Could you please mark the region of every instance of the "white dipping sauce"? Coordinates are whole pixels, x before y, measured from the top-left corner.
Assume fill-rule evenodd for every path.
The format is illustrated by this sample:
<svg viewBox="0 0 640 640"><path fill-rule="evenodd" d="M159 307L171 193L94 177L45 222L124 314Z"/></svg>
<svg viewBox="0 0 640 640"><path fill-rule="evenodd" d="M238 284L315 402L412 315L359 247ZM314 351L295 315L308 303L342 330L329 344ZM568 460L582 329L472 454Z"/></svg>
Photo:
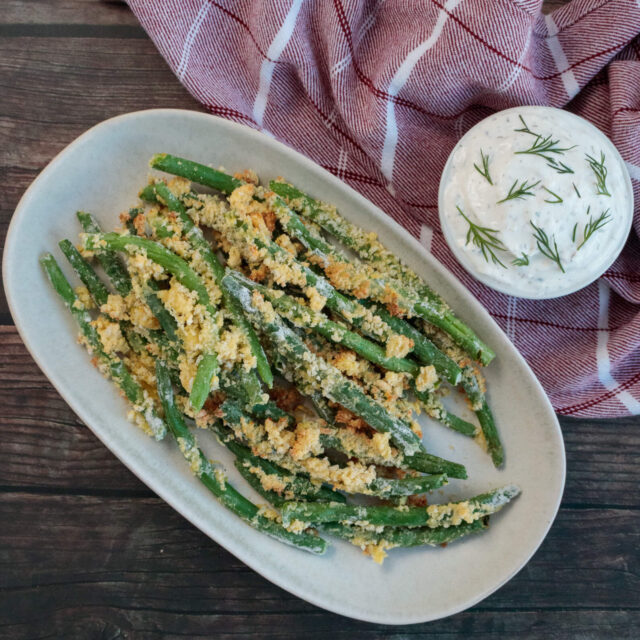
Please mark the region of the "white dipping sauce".
<svg viewBox="0 0 640 640"><path fill-rule="evenodd" d="M482 281L501 291L527 298L549 298L573 292L594 280L612 263L622 249L630 228L633 211L633 193L624 162L608 138L587 121L566 111L545 107L521 107L499 112L478 123L458 142L445 167L440 186L440 218L446 239L463 266Z"/></svg>

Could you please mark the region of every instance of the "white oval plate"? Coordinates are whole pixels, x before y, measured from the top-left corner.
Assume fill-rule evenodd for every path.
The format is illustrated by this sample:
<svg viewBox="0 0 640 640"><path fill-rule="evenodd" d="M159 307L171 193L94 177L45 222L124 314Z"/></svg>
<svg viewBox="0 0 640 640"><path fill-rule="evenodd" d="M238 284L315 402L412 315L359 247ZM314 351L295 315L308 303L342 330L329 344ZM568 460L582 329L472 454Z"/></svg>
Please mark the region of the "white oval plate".
<svg viewBox="0 0 640 640"><path fill-rule="evenodd" d="M250 128L202 113L178 110L151 110L128 114L103 122L79 137L53 160L25 193L13 216L4 251L3 274L6 293L16 326L32 356L74 411L130 470L193 524L267 579L305 600L345 616L384 624L406 624L433 620L459 612L485 598L521 569L540 545L556 514L564 487L565 459L561 433L553 409L529 367L493 320L467 290L396 223L359 194L297 152ZM262 536L224 509L190 473L171 439L156 444L126 420L126 405L113 386L92 367L83 348L76 341L77 328L51 289L37 261L41 253L52 250L69 276L70 272L56 245L61 238L77 239L76 209L93 211L106 229L117 225L117 214L132 205L148 174L148 160L154 152L170 152L233 171L253 167L264 181L282 174L308 192L333 203L353 222L379 233L385 244L432 284L499 355L487 370L489 397L506 450L506 466L501 472L494 469L488 456L473 441L426 420L424 433L430 451L468 465L469 480L451 482L438 498L469 496L510 482L520 485L523 495L492 519L489 531L442 548L394 549L381 568L350 544L335 540L325 556L316 557ZM232 481L258 503L259 499L236 474L229 455L213 439L207 441L200 435L208 455L224 463ZM471 417L463 402L451 397L452 404L463 417Z"/></svg>

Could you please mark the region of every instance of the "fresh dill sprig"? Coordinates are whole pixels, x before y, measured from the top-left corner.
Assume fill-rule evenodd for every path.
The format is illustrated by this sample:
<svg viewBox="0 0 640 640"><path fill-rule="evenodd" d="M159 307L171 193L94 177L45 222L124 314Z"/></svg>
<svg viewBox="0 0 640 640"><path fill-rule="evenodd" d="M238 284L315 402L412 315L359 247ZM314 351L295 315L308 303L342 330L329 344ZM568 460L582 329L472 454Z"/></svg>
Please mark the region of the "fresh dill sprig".
<svg viewBox="0 0 640 640"><path fill-rule="evenodd" d="M576 183L572 183L574 189L579 198L581 198L581 195L578 189L575 184Z"/></svg>
<svg viewBox="0 0 640 640"><path fill-rule="evenodd" d="M562 203L563 199L557 194L546 187L542 185L542 188L546 191L552 196L555 198L553 200L547 199L544 200L544 202L551 203Z"/></svg>
<svg viewBox="0 0 640 640"><path fill-rule="evenodd" d="M553 168L556 172L561 174L568 173L575 173L572 169L564 163L559 161L550 154L562 154L566 151L572 149L576 146L565 148L559 147L559 140L553 140L551 135L544 137L540 134L531 130L523 119L519 114L519 118L523 127L513 131L526 133L535 136L536 139L529 149L514 152L517 154L530 154L537 155L545 159L549 167Z"/></svg>
<svg viewBox="0 0 640 640"><path fill-rule="evenodd" d="M458 211L468 224L469 228L466 237L466 244L472 243L481 250L484 259L488 262L490 257L494 264L497 264L504 268L507 268L497 256L495 251L506 251L506 248L497 236L499 230L483 227L475 224L466 216L459 206L456 206Z"/></svg>
<svg viewBox="0 0 640 640"><path fill-rule="evenodd" d="M512 262L513 265L518 266L528 266L530 262L529 261L529 256L524 252L523 252L521 257L515 258Z"/></svg>
<svg viewBox="0 0 640 640"><path fill-rule="evenodd" d="M589 239L593 234L611 221L611 215L608 208L600 214L600 216L594 220L591 215L589 221L585 226L583 232L583 240L577 248L578 251Z"/></svg>
<svg viewBox="0 0 640 640"><path fill-rule="evenodd" d="M488 181L490 185L494 184L491 178L489 171L489 157L483 153L482 149L480 150L482 166L482 171L477 164L474 163L474 168Z"/></svg>
<svg viewBox="0 0 640 640"><path fill-rule="evenodd" d="M556 240L554 236L550 240L546 232L541 228L537 226L530 219L530 223L534 230L534 237L537 242L538 248L543 255L557 264L561 271L565 274L565 271L560 258Z"/></svg>
<svg viewBox="0 0 640 640"><path fill-rule="evenodd" d="M608 190L606 185L607 169L605 165L605 154L601 151L599 162L589 154L586 154L587 161L595 175L596 178L597 194L602 195L611 196L611 194Z"/></svg>
<svg viewBox="0 0 640 640"><path fill-rule="evenodd" d="M539 184L540 180L537 181L529 185L527 180L523 180L519 187L517 178L511 187L507 196L497 202L498 204L512 199L521 199L525 197L534 195L532 189Z"/></svg>
<svg viewBox="0 0 640 640"><path fill-rule="evenodd" d="M572 174L575 172L564 163L553 159L550 159L547 163L547 165L554 169L557 173L562 174Z"/></svg>
<svg viewBox="0 0 640 640"><path fill-rule="evenodd" d="M545 159L546 161L555 163L555 157L549 154L555 154L560 155L567 151L574 149L575 145L564 148L559 146L559 140L553 140L551 134L544 137L540 134L536 134L536 139L528 149L514 152L517 154L526 154L537 155Z"/></svg>
<svg viewBox="0 0 640 640"><path fill-rule="evenodd" d="M522 128L516 129L513 131L526 133L534 136L539 137L539 134L536 133L530 130L528 126L521 115L517 115L520 120L523 126Z"/></svg>
<svg viewBox="0 0 640 640"><path fill-rule="evenodd" d="M573 229L572 234L572 242L575 242L578 223L576 222Z"/></svg>

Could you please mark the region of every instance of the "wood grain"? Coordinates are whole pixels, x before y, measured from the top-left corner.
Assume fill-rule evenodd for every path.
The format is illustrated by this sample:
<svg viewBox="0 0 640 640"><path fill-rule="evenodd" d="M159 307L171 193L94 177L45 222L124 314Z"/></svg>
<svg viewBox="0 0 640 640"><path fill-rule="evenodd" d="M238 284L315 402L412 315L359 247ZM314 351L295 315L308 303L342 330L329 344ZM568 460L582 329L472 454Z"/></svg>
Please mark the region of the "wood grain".
<svg viewBox="0 0 640 640"><path fill-rule="evenodd" d="M51 25L55 24L66 25L74 24L91 25L121 25L138 26L138 21L122 0L50 0L44 1L3 0L2 7L2 24L7 25L23 24L28 25Z"/></svg>
<svg viewBox="0 0 640 640"><path fill-rule="evenodd" d="M178 82L149 39L82 38L0 37L0 87L4 87L0 117L0 133L3 143L0 153L0 180L3 186L3 196L0 205L0 243L3 247L11 215L23 193L46 164L70 142L93 125L113 116L137 110L160 107L202 109ZM4 293L0 297L0 321L11 323Z"/></svg>
<svg viewBox="0 0 640 640"><path fill-rule="evenodd" d="M568 4L568 0L544 0L542 7L542 12L546 14L552 13L554 11Z"/></svg>
<svg viewBox="0 0 640 640"><path fill-rule="evenodd" d="M82 425L30 358L11 321L4 296L0 295L0 348L0 638L224 638L322 639L495 638L616 640L636 637L640 622L640 419L606 421L561 418L567 451L568 477L561 511L547 539L529 564L510 582L475 608L441 622L397 628L361 623L324 612L271 585L185 521L142 484ZM0 241L2 245L11 214L24 190L56 153L89 127L111 116L139 109L158 107L202 108L180 85L123 2L92 0L4 0L0 17L0 135L3 141L0 151ZM544 3L546 13L565 3L557 0Z"/></svg>
<svg viewBox="0 0 640 640"><path fill-rule="evenodd" d="M6 619L0 618L2 637L37 637L46 631L56 637L76 637L79 612L84 612L122 631L136 629L144 638L188 632L189 637L209 636L214 628L216 637L242 637L244 633L265 631L261 637L288 638L306 637L365 638L375 628L385 627L362 624L327 614L267 583L197 531L160 500L79 496L45 496L15 493L0 494L0 521L7 523L0 532L0 545L11 553L11 565L0 565ZM405 628L415 633L420 629L434 633L451 633L475 628L509 635L526 624L527 614L548 609L550 615L561 611L580 615L582 629L596 623L603 631L619 633L639 619L640 585L633 557L640 540L640 512L633 510L588 509L563 511L535 558L510 583L468 613L445 621ZM561 638L570 627L556 615L554 622ZM47 617L33 619L34 611L47 610Z"/></svg>
<svg viewBox="0 0 640 640"><path fill-rule="evenodd" d="M148 39L130 39L116 56L113 51L121 47L121 40L109 38L45 38L17 37L0 39L0 82L11 90L4 96L0 132L7 145L3 150L2 167L30 171L39 170L60 150L92 124L131 110L161 107L200 108L177 81ZM55 114L51 109L52 100L56 104ZM44 93L41 87L49 85L50 89Z"/></svg>
<svg viewBox="0 0 640 640"><path fill-rule="evenodd" d="M153 495L133 474L128 471L76 417L32 360L17 333L15 327L0 327L0 405L3 409L0 419L0 486L6 488L21 487L52 491L67 490L77 492L131 491Z"/></svg>

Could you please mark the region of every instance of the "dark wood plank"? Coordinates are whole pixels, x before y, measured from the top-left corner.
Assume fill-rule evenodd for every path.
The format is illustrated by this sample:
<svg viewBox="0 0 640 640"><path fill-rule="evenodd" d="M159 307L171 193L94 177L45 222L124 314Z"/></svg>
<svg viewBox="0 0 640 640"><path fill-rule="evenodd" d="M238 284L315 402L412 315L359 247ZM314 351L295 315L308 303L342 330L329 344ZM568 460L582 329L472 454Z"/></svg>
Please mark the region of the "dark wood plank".
<svg viewBox="0 0 640 640"><path fill-rule="evenodd" d="M19 486L51 491L99 492L104 491L151 493L135 476L126 469L78 419L54 389L29 355L14 327L0 327L0 405L3 409L0 415L0 441L4 444L0 448L0 486L11 487Z"/></svg>
<svg viewBox="0 0 640 640"><path fill-rule="evenodd" d="M567 4L571 0L544 0L542 7L542 13L549 14Z"/></svg>
<svg viewBox="0 0 640 640"><path fill-rule="evenodd" d="M229 611L219 615L196 614L187 616L169 611L144 612L130 606L123 610L113 606L100 604L89 608L76 608L70 605L59 607L48 619L50 624L35 620L24 625L18 624L6 628L6 640L63 637L67 640L166 639L188 639L244 640L248 638L259 638L263 640L326 640L330 638L338 640L434 640L438 638L473 638L477 640L502 640L516 638L531 640L592 640L596 638L610 638L616 640L635 640L640 617L637 613L612 610L571 611L563 610L545 612L542 619L537 611L467 611L445 621L438 621L424 625L388 627L360 623L321 611L248 614L244 612ZM59 636L51 630L64 630L64 636Z"/></svg>
<svg viewBox="0 0 640 640"><path fill-rule="evenodd" d="M75 138L93 125L115 115L141 109L160 107L200 109L199 105L179 83L149 39L43 38L0 38L0 85L3 89L2 108L0 115L0 136L3 140L0 156L0 183L4 189L0 208L0 246L3 246L10 218L21 196L32 181L53 157ZM11 322L3 290L0 294L0 322Z"/></svg>
<svg viewBox="0 0 640 640"><path fill-rule="evenodd" d="M81 492L95 490L142 491L142 485L80 422L51 386L30 357L13 327L0 327L0 405L5 408L0 420L0 486L28 487ZM640 484L640 421L637 417L613 421L562 419L568 458L568 475L564 503L571 504L640 507L637 489Z"/></svg>
<svg viewBox="0 0 640 640"><path fill-rule="evenodd" d="M150 41L146 39L38 38L19 37L0 39L0 82L9 89L4 95L0 133L8 144L3 150L1 167L39 170L61 149L89 126L110 117L133 110L160 107L198 108L198 104L177 81Z"/></svg>
<svg viewBox="0 0 640 640"><path fill-rule="evenodd" d="M31 0L27 3L23 0L4 0L0 24L67 24L106 25L138 25L137 20L124 2L119 0Z"/></svg>
<svg viewBox="0 0 640 640"><path fill-rule="evenodd" d="M605 419L570 418L559 416L563 433L567 455L567 480L563 501L570 504L609 505L623 505L640 509L640 496L637 490L640 485L640 416L619 419Z"/></svg>
<svg viewBox="0 0 640 640"><path fill-rule="evenodd" d="M334 638L397 637L423 632L448 634L473 631L489 638L499 633L508 638L526 632L538 638L595 637L574 635L579 629L631 638L630 629L639 621L640 583L634 566L636 549L640 541L640 511L627 510L563 510L547 540L529 565L507 585L469 612L445 621L394 630L347 620L325 613L269 584L196 530L158 499L101 498L82 496L46 496L6 493L0 495L0 547L6 550L0 558L0 581L3 603L0 621L0 634L5 638L40 637L101 637L98 631L131 632L137 637L173 637L185 633L190 637L239 637L252 633L269 638L323 638L330 632ZM534 616L536 609L545 611L544 616Z"/></svg>

